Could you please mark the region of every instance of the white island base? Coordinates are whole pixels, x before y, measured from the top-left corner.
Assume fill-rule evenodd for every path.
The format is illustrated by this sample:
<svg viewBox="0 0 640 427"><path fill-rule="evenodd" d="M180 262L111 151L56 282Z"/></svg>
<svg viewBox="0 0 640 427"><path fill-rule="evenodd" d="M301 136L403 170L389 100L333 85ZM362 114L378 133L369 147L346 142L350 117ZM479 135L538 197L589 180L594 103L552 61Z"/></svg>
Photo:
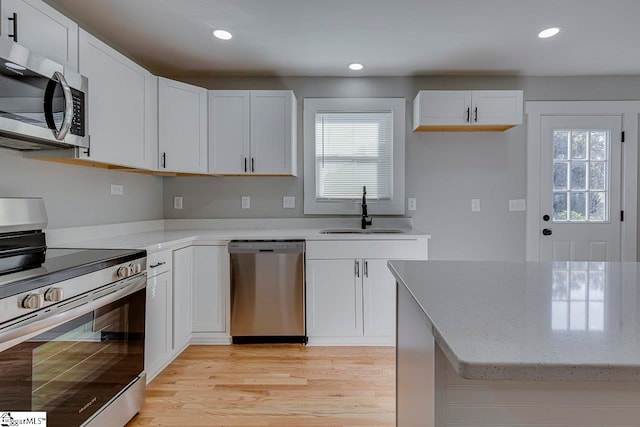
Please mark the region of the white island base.
<svg viewBox="0 0 640 427"><path fill-rule="evenodd" d="M474 380L461 379L432 335L432 326L424 312L402 283L398 287L397 360L397 427L485 427L532 427L548 426L561 427L621 427L640 426L640 382L630 381Z"/></svg>

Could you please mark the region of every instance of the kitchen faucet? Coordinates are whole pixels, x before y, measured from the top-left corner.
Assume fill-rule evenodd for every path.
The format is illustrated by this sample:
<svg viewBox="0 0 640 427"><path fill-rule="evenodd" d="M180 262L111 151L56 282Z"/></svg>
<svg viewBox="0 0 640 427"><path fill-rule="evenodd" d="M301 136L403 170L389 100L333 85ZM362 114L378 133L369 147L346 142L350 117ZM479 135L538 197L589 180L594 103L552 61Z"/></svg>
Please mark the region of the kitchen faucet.
<svg viewBox="0 0 640 427"><path fill-rule="evenodd" d="M368 225L372 225L372 219L368 217L366 199L366 186L363 186L362 207L362 211L361 228L365 230Z"/></svg>

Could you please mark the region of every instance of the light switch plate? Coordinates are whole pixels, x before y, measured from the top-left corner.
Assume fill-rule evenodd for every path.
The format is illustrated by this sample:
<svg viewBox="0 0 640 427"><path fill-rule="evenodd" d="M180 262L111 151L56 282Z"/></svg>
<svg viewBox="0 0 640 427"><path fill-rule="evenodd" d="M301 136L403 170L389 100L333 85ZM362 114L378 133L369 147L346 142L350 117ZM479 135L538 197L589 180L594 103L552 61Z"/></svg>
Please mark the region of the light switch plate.
<svg viewBox="0 0 640 427"><path fill-rule="evenodd" d="M512 199L510 200L509 201L509 211L525 211L526 209L526 203L525 199Z"/></svg>
<svg viewBox="0 0 640 427"><path fill-rule="evenodd" d="M478 212L481 210L480 207L480 199L472 199L471 204L471 210L474 212Z"/></svg>
<svg viewBox="0 0 640 427"><path fill-rule="evenodd" d="M123 185L119 185L111 184L111 195L123 195L124 193L124 187Z"/></svg>
<svg viewBox="0 0 640 427"><path fill-rule="evenodd" d="M283 199L283 208L290 209L296 208L295 207L295 196L284 196Z"/></svg>
<svg viewBox="0 0 640 427"><path fill-rule="evenodd" d="M408 211L416 211L416 198L408 198Z"/></svg>
<svg viewBox="0 0 640 427"><path fill-rule="evenodd" d="M242 196L242 209L250 209L250 196Z"/></svg>
<svg viewBox="0 0 640 427"><path fill-rule="evenodd" d="M183 209L183 196L175 196L174 199L174 209Z"/></svg>

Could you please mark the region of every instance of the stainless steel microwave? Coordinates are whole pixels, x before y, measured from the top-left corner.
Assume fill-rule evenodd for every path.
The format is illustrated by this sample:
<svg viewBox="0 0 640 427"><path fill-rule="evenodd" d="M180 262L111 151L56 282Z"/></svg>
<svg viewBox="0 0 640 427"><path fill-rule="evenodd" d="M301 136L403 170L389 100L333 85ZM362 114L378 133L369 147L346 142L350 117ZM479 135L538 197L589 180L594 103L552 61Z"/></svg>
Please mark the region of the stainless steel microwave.
<svg viewBox="0 0 640 427"><path fill-rule="evenodd" d="M80 74L65 69L62 65L41 56L10 40L0 39L0 147L30 151L57 148L89 147L87 102L88 79Z"/></svg>

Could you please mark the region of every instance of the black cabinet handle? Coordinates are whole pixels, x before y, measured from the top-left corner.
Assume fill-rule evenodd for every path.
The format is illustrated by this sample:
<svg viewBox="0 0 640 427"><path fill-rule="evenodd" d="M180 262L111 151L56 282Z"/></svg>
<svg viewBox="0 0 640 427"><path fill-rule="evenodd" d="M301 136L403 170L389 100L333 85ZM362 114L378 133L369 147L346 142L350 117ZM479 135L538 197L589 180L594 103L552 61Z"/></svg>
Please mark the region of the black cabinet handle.
<svg viewBox="0 0 640 427"><path fill-rule="evenodd" d="M546 222L550 220L550 216L545 214L542 219Z"/></svg>
<svg viewBox="0 0 640 427"><path fill-rule="evenodd" d="M252 173L255 172L255 160L252 156L251 163L251 171Z"/></svg>
<svg viewBox="0 0 640 427"><path fill-rule="evenodd" d="M360 268L359 261L356 260L355 263L355 275L358 279L360 276Z"/></svg>
<svg viewBox="0 0 640 427"><path fill-rule="evenodd" d="M247 157L244 157L244 171L246 174L247 170Z"/></svg>
<svg viewBox="0 0 640 427"><path fill-rule="evenodd" d="M542 234L545 236L549 236L552 235L552 230L547 228L546 228L542 230Z"/></svg>
<svg viewBox="0 0 640 427"><path fill-rule="evenodd" d="M364 273L365 277L369 278L368 273L368 261L364 261Z"/></svg>
<svg viewBox="0 0 640 427"><path fill-rule="evenodd" d="M474 110L474 122L477 122L478 120L478 107L476 106Z"/></svg>
<svg viewBox="0 0 640 427"><path fill-rule="evenodd" d="M162 168L166 168L166 152L163 152L161 158L161 166Z"/></svg>
<svg viewBox="0 0 640 427"><path fill-rule="evenodd" d="M470 107L468 107L466 111L467 114L466 121L468 124L470 121Z"/></svg>
<svg viewBox="0 0 640 427"><path fill-rule="evenodd" d="M157 264L151 265L150 264L149 268L155 268L160 266L166 264L166 262L158 262Z"/></svg>
<svg viewBox="0 0 640 427"><path fill-rule="evenodd" d="M8 37L13 39L14 42L18 42L18 22L17 13L13 13L12 16L8 17L8 21L13 21L13 34L9 34Z"/></svg>

